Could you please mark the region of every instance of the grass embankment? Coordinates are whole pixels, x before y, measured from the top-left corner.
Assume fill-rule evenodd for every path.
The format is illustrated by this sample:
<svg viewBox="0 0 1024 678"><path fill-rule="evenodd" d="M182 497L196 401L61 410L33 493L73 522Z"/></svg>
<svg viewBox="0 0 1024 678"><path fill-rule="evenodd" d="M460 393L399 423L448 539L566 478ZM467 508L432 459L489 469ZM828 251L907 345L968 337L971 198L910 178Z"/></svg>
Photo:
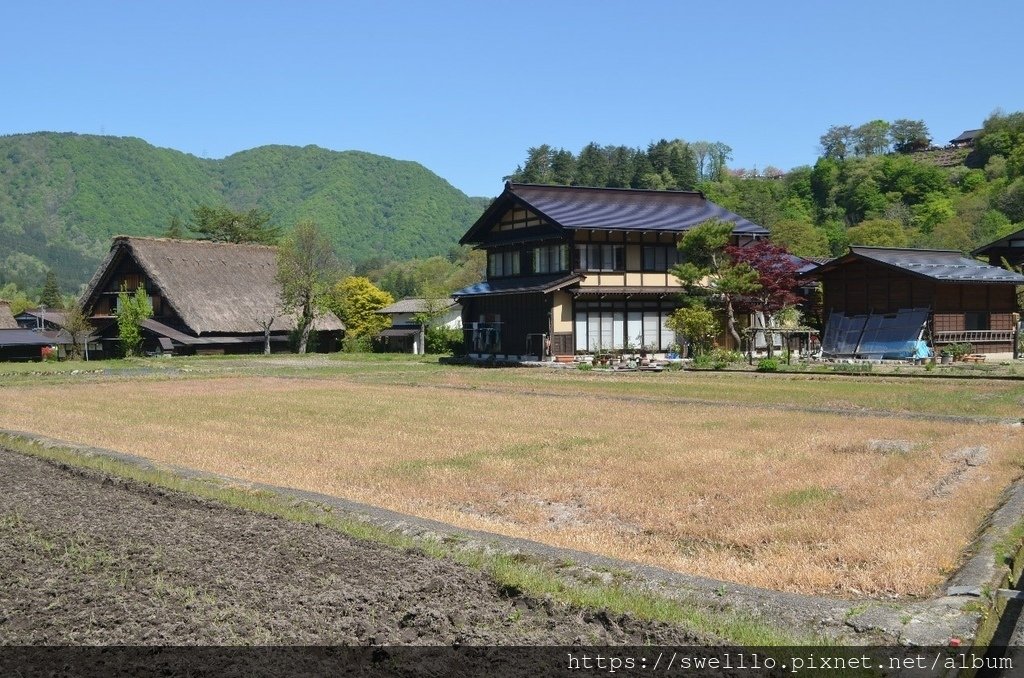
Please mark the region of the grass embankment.
<svg viewBox="0 0 1024 678"><path fill-rule="evenodd" d="M314 524L359 539L398 549L419 549L434 557L451 559L464 565L487 572L498 584L511 592L541 598L545 597L580 608L603 609L644 619L668 622L713 635L728 643L753 646L818 644L824 639L775 628L740 613L705 610L670 598L632 589L624 582L610 584L569 581L558 575L556 564L522 555L510 555L460 548L436 539L409 537L354 518L334 514L329 507L298 500L270 492L233 487L211 480L190 479L161 469L148 469L108 457L82 454L71 449L44 445L18 436L0 434L0 446L24 454L197 496L237 508L301 523Z"/></svg>
<svg viewBox="0 0 1024 678"><path fill-rule="evenodd" d="M425 363L405 358L385 361L334 359L208 361L184 378L87 379L73 386L37 384L4 389L0 426L137 454L159 461L247 479L331 494L437 520L756 586L809 593L924 595L944 580L1007 484L1021 472L1020 432L998 425L775 411L746 406L777 402L855 410L887 407L899 411L1004 416L1024 393L1017 383L845 381L741 375L597 375L536 370L476 370ZM987 448L980 465L966 466L961 451L978 445ZM731 407L673 403L686 396L719 401ZM219 371L220 363L247 372Z"/></svg>

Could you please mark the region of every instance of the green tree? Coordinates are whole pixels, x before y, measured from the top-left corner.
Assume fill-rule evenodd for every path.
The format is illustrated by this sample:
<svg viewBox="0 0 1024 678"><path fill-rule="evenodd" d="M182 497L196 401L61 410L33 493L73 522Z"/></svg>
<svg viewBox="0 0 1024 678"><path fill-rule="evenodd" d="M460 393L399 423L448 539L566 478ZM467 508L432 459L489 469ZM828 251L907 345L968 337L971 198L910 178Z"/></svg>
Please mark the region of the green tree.
<svg viewBox="0 0 1024 678"><path fill-rule="evenodd" d="M742 343L736 326L735 303L740 296L752 293L759 288L757 272L747 264L734 264L725 251L732 241L732 223L715 220L709 220L689 230L680 240L678 247L685 262L674 267L671 272L682 282L684 299L689 304L718 305L724 310L726 317L726 328L738 347Z"/></svg>
<svg viewBox="0 0 1024 678"><path fill-rule="evenodd" d="M876 219L863 222L857 226L847 229L847 237L851 245L886 247L907 247L909 243L908 235L899 222L880 219Z"/></svg>
<svg viewBox="0 0 1024 678"><path fill-rule="evenodd" d="M889 123L883 120L874 120L860 126L853 130L854 148L857 155L862 156L880 155L886 153L889 148L889 135L890 127Z"/></svg>
<svg viewBox="0 0 1024 678"><path fill-rule="evenodd" d="M675 189L691 191L695 189L698 182L697 166L691 148L681 141L673 145L669 153L668 169L673 179Z"/></svg>
<svg viewBox="0 0 1024 678"><path fill-rule="evenodd" d="M391 319L376 312L393 303L395 299L389 294L379 289L366 277L349 276L337 283L332 290L331 305L335 312L345 323L347 336L357 339L374 337L389 326Z"/></svg>
<svg viewBox="0 0 1024 678"><path fill-rule="evenodd" d="M823 230L807 222L795 220L781 220L772 225L770 229L772 242L785 246L788 251L795 255L803 257L813 256L817 257L828 256L830 252L827 235Z"/></svg>
<svg viewBox="0 0 1024 678"><path fill-rule="evenodd" d="M539 184L550 183L552 178L552 163L554 151L550 145L544 144L529 148L527 152L527 158L523 166L518 166L510 178L514 181L522 183L532 183Z"/></svg>
<svg viewBox="0 0 1024 678"><path fill-rule="evenodd" d="M143 285L139 285L132 294L123 282L118 297L116 315L121 345L125 355L131 357L138 355L142 342L142 322L153 316L153 308Z"/></svg>
<svg viewBox="0 0 1024 678"><path fill-rule="evenodd" d="M668 326L675 332L686 337L690 344L691 355L704 355L712 349L714 341L720 332L721 328L720 322L713 311L699 303L692 306L677 309L668 320Z"/></svg>
<svg viewBox="0 0 1024 678"><path fill-rule="evenodd" d="M164 233L164 237L172 239L182 239L186 237L184 229L180 219L177 215L173 215L170 220L167 228Z"/></svg>
<svg viewBox="0 0 1024 678"><path fill-rule="evenodd" d="M889 134L894 150L900 153L909 153L915 151L927 149L930 145L931 141L929 130L923 120L897 119L892 124L889 130Z"/></svg>
<svg viewBox="0 0 1024 678"><path fill-rule="evenodd" d="M23 311L36 305L36 300L29 296L27 292L21 289L13 282L9 282L0 287L0 299L9 303L12 314L17 315L23 312Z"/></svg>
<svg viewBox="0 0 1024 678"><path fill-rule="evenodd" d="M281 287L281 296L284 309L295 313L297 317L298 351L301 355L306 352L310 334L316 315L327 308L329 300L329 291L339 275L340 267L332 245L321 229L313 221L302 221L297 224L291 234L284 239L278 248L276 280Z"/></svg>
<svg viewBox="0 0 1024 678"><path fill-rule="evenodd" d="M47 271L43 288L40 296L39 303L49 309L59 309L63 307L63 301L60 287L55 272L51 269Z"/></svg>
<svg viewBox="0 0 1024 678"><path fill-rule="evenodd" d="M550 167L550 181L555 184L562 185L569 185L573 184L575 177L576 163L576 159L572 152L561 148L552 153Z"/></svg>
<svg viewBox="0 0 1024 678"><path fill-rule="evenodd" d="M66 307L64 316L63 329L69 336L71 347L71 359L80 359L85 345L93 329L91 324L78 300Z"/></svg>
<svg viewBox="0 0 1024 678"><path fill-rule="evenodd" d="M582 149L577 159L575 184L582 186L602 187L608 185L609 167L609 160L607 155L598 144L591 142Z"/></svg>
<svg viewBox="0 0 1024 678"><path fill-rule="evenodd" d="M835 160L844 160L850 153L852 149L854 141L854 131L851 125L843 125L839 126L833 125L819 139L823 157Z"/></svg>
<svg viewBox="0 0 1024 678"><path fill-rule="evenodd" d="M193 222L188 226L190 230L208 239L216 241L238 243L275 244L280 237L280 229L269 224L271 215L264 210L254 209L244 212L235 212L225 207L211 207L202 205L193 209Z"/></svg>

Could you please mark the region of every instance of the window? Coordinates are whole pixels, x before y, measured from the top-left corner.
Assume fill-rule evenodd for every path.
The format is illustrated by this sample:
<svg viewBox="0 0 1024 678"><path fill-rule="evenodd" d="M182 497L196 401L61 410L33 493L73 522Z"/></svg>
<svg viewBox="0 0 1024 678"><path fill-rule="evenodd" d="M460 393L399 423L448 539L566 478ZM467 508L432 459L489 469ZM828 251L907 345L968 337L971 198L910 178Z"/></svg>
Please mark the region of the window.
<svg viewBox="0 0 1024 678"><path fill-rule="evenodd" d="M621 244L587 244L585 245L577 245L577 255L580 269L590 271L625 271L625 246Z"/></svg>
<svg viewBox="0 0 1024 678"><path fill-rule="evenodd" d="M990 314L986 312L970 312L965 314L965 330L990 330Z"/></svg>
<svg viewBox="0 0 1024 678"><path fill-rule="evenodd" d="M658 245L645 245L642 249L642 270L650 272L660 272L668 270L680 261L680 254L677 248L672 246Z"/></svg>
<svg viewBox="0 0 1024 678"><path fill-rule="evenodd" d="M568 246L563 244L539 247L533 250L533 271L536 273L548 273L568 270Z"/></svg>
<svg viewBox="0 0 1024 678"><path fill-rule="evenodd" d="M510 250L512 251L494 252L488 253L488 278L517 275L520 273L520 256L518 250Z"/></svg>
<svg viewBox="0 0 1024 678"><path fill-rule="evenodd" d="M576 305L574 329L575 329L575 350L592 352L628 348L635 350L645 348L650 351L663 352L676 342L676 335L667 325L674 308L670 302L620 302L579 301Z"/></svg>

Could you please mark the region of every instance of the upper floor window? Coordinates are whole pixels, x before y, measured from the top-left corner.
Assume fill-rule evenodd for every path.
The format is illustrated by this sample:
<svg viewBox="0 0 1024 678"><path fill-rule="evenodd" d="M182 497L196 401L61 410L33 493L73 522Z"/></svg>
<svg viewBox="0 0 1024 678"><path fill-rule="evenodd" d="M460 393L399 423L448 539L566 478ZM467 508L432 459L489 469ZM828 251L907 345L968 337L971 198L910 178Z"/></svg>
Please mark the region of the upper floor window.
<svg viewBox="0 0 1024 678"><path fill-rule="evenodd" d="M538 247L532 250L533 258L533 273L548 273L568 270L568 246L564 244Z"/></svg>
<svg viewBox="0 0 1024 678"><path fill-rule="evenodd" d="M585 244L576 246L578 261L578 268L582 270L597 271L624 271L626 259L625 252L625 246L621 244Z"/></svg>
<svg viewBox="0 0 1024 678"><path fill-rule="evenodd" d="M488 254L488 278L519 275L520 271L520 254L518 250L509 250L507 251L492 252Z"/></svg>
<svg viewBox="0 0 1024 678"><path fill-rule="evenodd" d="M681 261L681 254L676 247L672 246L658 245L645 245L642 249L642 270L659 272L666 271Z"/></svg>

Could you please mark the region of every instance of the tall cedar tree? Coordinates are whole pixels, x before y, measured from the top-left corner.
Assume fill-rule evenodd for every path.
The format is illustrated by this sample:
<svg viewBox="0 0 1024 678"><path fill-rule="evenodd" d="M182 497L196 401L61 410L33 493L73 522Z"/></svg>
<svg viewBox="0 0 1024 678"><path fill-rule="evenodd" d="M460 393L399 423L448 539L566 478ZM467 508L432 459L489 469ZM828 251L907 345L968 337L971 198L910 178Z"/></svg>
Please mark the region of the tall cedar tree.
<svg viewBox="0 0 1024 678"><path fill-rule="evenodd" d="M52 269L47 272L43 289L39 300L40 304L49 309L59 309L63 307L63 302L61 292L55 272Z"/></svg>
<svg viewBox="0 0 1024 678"><path fill-rule="evenodd" d="M717 220L709 220L688 231L679 242L678 247L685 262L674 267L671 272L683 283L683 298L691 305L703 304L722 308L725 313L727 329L738 347L742 342L736 326L735 305L738 299L757 291L759 285L757 272L752 269L749 264L733 262L726 251L731 241L733 224Z"/></svg>
<svg viewBox="0 0 1024 678"><path fill-rule="evenodd" d="M340 267L332 245L322 230L313 221L302 221L296 225L292 233L284 239L278 248L278 267L276 279L281 288L282 303L286 310L294 311L297 317L297 327L299 339L298 351L301 355L306 352L310 333L317 313L325 307L330 289L338 276Z"/></svg>

